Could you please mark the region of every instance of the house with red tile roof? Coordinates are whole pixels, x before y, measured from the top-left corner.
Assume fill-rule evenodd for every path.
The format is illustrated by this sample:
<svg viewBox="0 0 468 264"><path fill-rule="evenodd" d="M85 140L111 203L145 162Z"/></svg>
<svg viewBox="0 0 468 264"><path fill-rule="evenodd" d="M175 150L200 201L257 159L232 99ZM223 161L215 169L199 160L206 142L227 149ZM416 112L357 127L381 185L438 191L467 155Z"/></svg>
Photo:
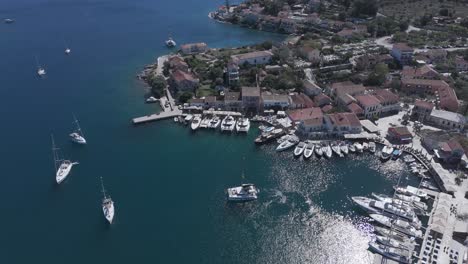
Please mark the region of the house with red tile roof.
<svg viewBox="0 0 468 264"><path fill-rule="evenodd" d="M297 122L306 120L311 119L323 118L323 114L320 108L318 107L313 107L311 108L306 108L302 109L290 110L286 111L286 112L288 116L293 122Z"/></svg>
<svg viewBox="0 0 468 264"><path fill-rule="evenodd" d="M373 95L369 94L364 94L366 95L359 95L355 96L356 99L358 104L364 111L364 117L367 119L375 119L379 117L380 117L381 111L381 104L379 100Z"/></svg>
<svg viewBox="0 0 468 264"><path fill-rule="evenodd" d="M301 108L305 108L314 107L315 105L313 101L307 95L300 93L302 94L294 94L290 96L290 108L294 109Z"/></svg>
<svg viewBox="0 0 468 264"><path fill-rule="evenodd" d="M461 159L465 153L463 148L459 142L454 138L453 138L446 142L441 142L438 149L434 150L435 156L439 159L446 163L457 163L461 161Z"/></svg>
<svg viewBox="0 0 468 264"><path fill-rule="evenodd" d="M437 90L442 87L451 87L445 81L441 80L419 79L407 78L405 78L401 80L401 90L409 94L418 94L423 95L428 94L432 94Z"/></svg>
<svg viewBox="0 0 468 264"><path fill-rule="evenodd" d="M391 51L391 55L402 65L408 65L412 62L413 58L414 49L410 47L405 43L397 43L395 44L394 44Z"/></svg>
<svg viewBox="0 0 468 264"><path fill-rule="evenodd" d="M440 76L438 72L431 67L427 65L425 65L421 67L415 67L405 66L403 69L400 73L400 74L402 78L423 79L431 79L433 80L440 79Z"/></svg>
<svg viewBox="0 0 468 264"><path fill-rule="evenodd" d="M342 136L345 134L353 134L362 132L362 127L360 122L357 116L353 113L336 113L334 114L327 114L325 117L325 121L326 125L329 135L334 136Z"/></svg>
<svg viewBox="0 0 468 264"><path fill-rule="evenodd" d="M434 104L431 102L420 100L416 100L414 106L412 110L412 116L416 119L417 119L421 122L425 121L432 111L433 107L434 109Z"/></svg>
<svg viewBox="0 0 468 264"><path fill-rule="evenodd" d="M329 104L327 105L326 105L322 107L321 108L321 109L323 113L329 113L333 108L333 106Z"/></svg>
<svg viewBox="0 0 468 264"><path fill-rule="evenodd" d="M455 92L451 87L444 86L442 87L438 87L435 93L437 101L437 104L440 109L446 110L454 112L457 112L459 108L459 104L457 96Z"/></svg>
<svg viewBox="0 0 468 264"><path fill-rule="evenodd" d="M461 72L468 71L468 61L463 58L464 57L458 56L457 56L455 60L456 71Z"/></svg>
<svg viewBox="0 0 468 264"><path fill-rule="evenodd" d="M357 95L361 95L365 93L366 89L362 84L355 84L349 81L345 81L347 82L341 82L333 83L330 88L331 92L331 94L334 98L337 104L340 105L345 106L351 103L356 101L354 97L353 96Z"/></svg>
<svg viewBox="0 0 468 264"><path fill-rule="evenodd" d="M331 104L332 101L331 98L326 95L322 93L314 97L314 102L316 106L322 107L322 106Z"/></svg>
<svg viewBox="0 0 468 264"><path fill-rule="evenodd" d="M388 138L390 142L398 144L407 144L411 142L413 138L413 134L409 131L407 127L389 127L387 133L387 138Z"/></svg>
<svg viewBox="0 0 468 264"><path fill-rule="evenodd" d="M199 83L199 79L195 78L191 73L182 71L183 70L176 70L171 73L169 80L169 83L172 89L174 89L178 91L192 91L192 92L198 87Z"/></svg>
<svg viewBox="0 0 468 264"><path fill-rule="evenodd" d="M379 89L375 91L374 90L373 95L380 101L381 107L381 112L380 116L386 116L396 114L400 111L401 107L399 100L399 96L387 89Z"/></svg>
<svg viewBox="0 0 468 264"><path fill-rule="evenodd" d="M347 104L347 109L351 112L355 114L356 114L357 117L361 119L362 118L364 118L364 110L356 103L353 102L348 105Z"/></svg>
<svg viewBox="0 0 468 264"><path fill-rule="evenodd" d="M188 55L193 54L202 53L207 51L208 47L206 43L190 43L192 44L187 44L181 45L181 51L184 55Z"/></svg>
<svg viewBox="0 0 468 264"><path fill-rule="evenodd" d="M270 63L273 56L273 53L270 51L254 51L254 52L232 55L231 58L232 62L236 63L238 65L248 64L251 65L259 65L266 64Z"/></svg>
<svg viewBox="0 0 468 264"><path fill-rule="evenodd" d="M169 68L172 70L180 70L186 72L188 72L189 68L188 64L179 56L171 56L168 60Z"/></svg>

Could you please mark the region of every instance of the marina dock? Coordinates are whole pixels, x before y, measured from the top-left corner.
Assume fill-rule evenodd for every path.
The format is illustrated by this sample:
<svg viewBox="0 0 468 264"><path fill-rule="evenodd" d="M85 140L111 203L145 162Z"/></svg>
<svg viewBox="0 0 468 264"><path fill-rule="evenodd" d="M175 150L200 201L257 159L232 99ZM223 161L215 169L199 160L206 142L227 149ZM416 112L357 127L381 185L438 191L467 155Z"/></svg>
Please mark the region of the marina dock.
<svg viewBox="0 0 468 264"><path fill-rule="evenodd" d="M180 111L166 111L168 112L163 112L135 118L131 121L135 125L149 122L154 121L171 118L180 116L183 113Z"/></svg>

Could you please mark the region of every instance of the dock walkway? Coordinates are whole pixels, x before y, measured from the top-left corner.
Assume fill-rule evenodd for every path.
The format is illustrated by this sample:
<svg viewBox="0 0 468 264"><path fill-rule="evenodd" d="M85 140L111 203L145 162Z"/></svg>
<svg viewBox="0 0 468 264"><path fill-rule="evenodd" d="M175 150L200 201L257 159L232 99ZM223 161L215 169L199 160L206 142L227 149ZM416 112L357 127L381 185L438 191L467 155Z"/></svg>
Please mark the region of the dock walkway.
<svg viewBox="0 0 468 264"><path fill-rule="evenodd" d="M134 125L139 124L155 121L170 118L177 117L181 115L182 115L182 111L178 110L175 110L171 111L167 111L155 114L148 115L146 116L134 118L132 121Z"/></svg>

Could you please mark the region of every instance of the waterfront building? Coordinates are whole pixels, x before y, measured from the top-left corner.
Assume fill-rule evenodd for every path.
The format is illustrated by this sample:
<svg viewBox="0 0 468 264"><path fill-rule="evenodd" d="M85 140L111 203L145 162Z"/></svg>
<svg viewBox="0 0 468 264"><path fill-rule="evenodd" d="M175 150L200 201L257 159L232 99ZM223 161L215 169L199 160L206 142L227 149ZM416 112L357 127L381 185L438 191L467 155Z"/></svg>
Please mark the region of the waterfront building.
<svg viewBox="0 0 468 264"><path fill-rule="evenodd" d="M192 107L203 108L205 104L204 99L200 98L192 98L188 100L188 103L190 107Z"/></svg>
<svg viewBox="0 0 468 264"><path fill-rule="evenodd" d="M421 122L425 121L432 111L433 107L434 109L434 104L431 102L420 100L416 100L416 101L412 110L412 115L413 117Z"/></svg>
<svg viewBox="0 0 468 264"><path fill-rule="evenodd" d="M362 132L362 126L358 118L355 114L351 113L337 113L333 114L327 114L325 117L325 125L328 131L328 135L336 137L338 136L342 136L346 134L356 134Z"/></svg>
<svg viewBox="0 0 468 264"><path fill-rule="evenodd" d="M234 111L238 112L242 110L242 102L240 94L240 92L226 92L224 98L224 109L228 111Z"/></svg>
<svg viewBox="0 0 468 264"><path fill-rule="evenodd" d="M290 105L290 99L288 95L272 94L262 94L261 98L262 96L263 109L279 109L283 110L288 108Z"/></svg>
<svg viewBox="0 0 468 264"><path fill-rule="evenodd" d="M176 70L171 73L169 80L169 83L172 89L176 90L177 91L190 91L192 92L198 87L199 83L199 79L195 78L191 73L182 71L183 70Z"/></svg>
<svg viewBox="0 0 468 264"><path fill-rule="evenodd" d="M380 109L381 113L380 116L387 116L391 115L396 114L400 111L401 107L399 100L399 96L390 91L386 89L380 89L373 92L373 94L379 101L381 106Z"/></svg>
<svg viewBox="0 0 468 264"><path fill-rule="evenodd" d="M381 111L382 106L379 100L374 96L369 94L364 94L366 95L359 95L355 96L359 106L364 110L364 117L368 119L377 119L380 117Z"/></svg>
<svg viewBox="0 0 468 264"><path fill-rule="evenodd" d="M453 138L448 141L444 142L441 142L438 147L439 148L434 149L434 153L437 158L442 161L446 163L459 163L465 153L463 148L458 141L454 138Z"/></svg>
<svg viewBox="0 0 468 264"><path fill-rule="evenodd" d="M409 131L407 127L390 127L387 132L387 136L388 140L394 143L399 144L407 144L411 142L413 138L413 134Z"/></svg>
<svg viewBox="0 0 468 264"><path fill-rule="evenodd" d="M408 65L412 62L414 50L405 43L397 43L395 44L394 44L391 51L391 55L402 65Z"/></svg>
<svg viewBox="0 0 468 264"><path fill-rule="evenodd" d="M464 130L465 125L466 121L465 117L457 113L452 112L443 110L433 109L430 114L428 118L428 122L433 125L440 128L451 130L458 130L460 131Z"/></svg>
<svg viewBox="0 0 468 264"><path fill-rule="evenodd" d="M187 44L181 45L181 52L185 55L195 54L199 53L203 53L207 51L208 47L206 43L190 43L192 44Z"/></svg>
<svg viewBox="0 0 468 264"><path fill-rule="evenodd" d="M232 61L238 65L248 64L253 65L259 65L266 64L270 63L273 56L273 53L270 51L253 51L255 52L251 52L242 54L232 55L231 57Z"/></svg>
<svg viewBox="0 0 468 264"><path fill-rule="evenodd" d="M420 79L407 78L403 78L401 81L401 90L406 93L409 94L417 94L421 95L432 94L438 89L444 87L450 87L446 82L442 80Z"/></svg>
<svg viewBox="0 0 468 264"><path fill-rule="evenodd" d="M243 109L246 111L252 111L257 112L260 110L261 106L261 91L259 87L242 87L241 89L242 103Z"/></svg>
<svg viewBox="0 0 468 264"><path fill-rule="evenodd" d="M365 94L366 88L361 84L355 84L349 81L344 81L346 82L340 82L334 83L331 85L330 92L331 96L334 97L335 100L338 105L345 106L353 102L356 102L356 100L353 96Z"/></svg>
<svg viewBox="0 0 468 264"><path fill-rule="evenodd" d="M291 110L286 111L286 113L289 118L294 123L295 123L303 121L310 119L323 118L323 114L321 109L318 107L312 107L308 108Z"/></svg>

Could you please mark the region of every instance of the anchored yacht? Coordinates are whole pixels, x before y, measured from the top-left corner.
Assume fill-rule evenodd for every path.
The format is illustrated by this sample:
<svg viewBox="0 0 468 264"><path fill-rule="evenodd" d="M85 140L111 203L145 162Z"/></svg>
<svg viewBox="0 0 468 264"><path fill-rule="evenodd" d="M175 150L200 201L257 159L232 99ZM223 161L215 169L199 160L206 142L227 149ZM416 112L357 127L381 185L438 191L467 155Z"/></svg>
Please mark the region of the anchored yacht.
<svg viewBox="0 0 468 264"><path fill-rule="evenodd" d="M169 38L169 39L165 41L166 46L170 48L175 47L177 45L175 41L170 37Z"/></svg>
<svg viewBox="0 0 468 264"><path fill-rule="evenodd" d="M232 116L228 115L222 120L221 125L221 131L227 131L232 132L235 128L236 121L235 120Z"/></svg>
<svg viewBox="0 0 468 264"><path fill-rule="evenodd" d="M54 160L54 164L56 172L56 181L59 185L62 181L64 181L71 171L73 165L79 164L76 162L72 162L69 160L65 160L59 156L59 148L56 147L53 135L51 135L52 143L52 148Z"/></svg>
<svg viewBox="0 0 468 264"><path fill-rule="evenodd" d="M88 143L87 142L86 139L85 139L82 131L79 125L79 123L75 116L74 117L74 122L76 126L76 128L74 132L73 132L69 135L72 141L72 142L83 145Z"/></svg>
<svg viewBox="0 0 468 264"><path fill-rule="evenodd" d="M104 187L102 177L101 178L101 183L103 196L102 203L102 207L103 213L107 221L108 221L111 225L113 220L115 211L114 204L114 203L110 196L107 196Z"/></svg>
<svg viewBox="0 0 468 264"><path fill-rule="evenodd" d="M218 128L221 122L220 118L218 116L214 116L209 123L208 127L211 128L215 129Z"/></svg>
<svg viewBox="0 0 468 264"><path fill-rule="evenodd" d="M246 202L250 201L257 200L259 191L260 190L256 188L254 184L242 184L241 186L229 188L227 190L227 197L228 201L235 202Z"/></svg>

